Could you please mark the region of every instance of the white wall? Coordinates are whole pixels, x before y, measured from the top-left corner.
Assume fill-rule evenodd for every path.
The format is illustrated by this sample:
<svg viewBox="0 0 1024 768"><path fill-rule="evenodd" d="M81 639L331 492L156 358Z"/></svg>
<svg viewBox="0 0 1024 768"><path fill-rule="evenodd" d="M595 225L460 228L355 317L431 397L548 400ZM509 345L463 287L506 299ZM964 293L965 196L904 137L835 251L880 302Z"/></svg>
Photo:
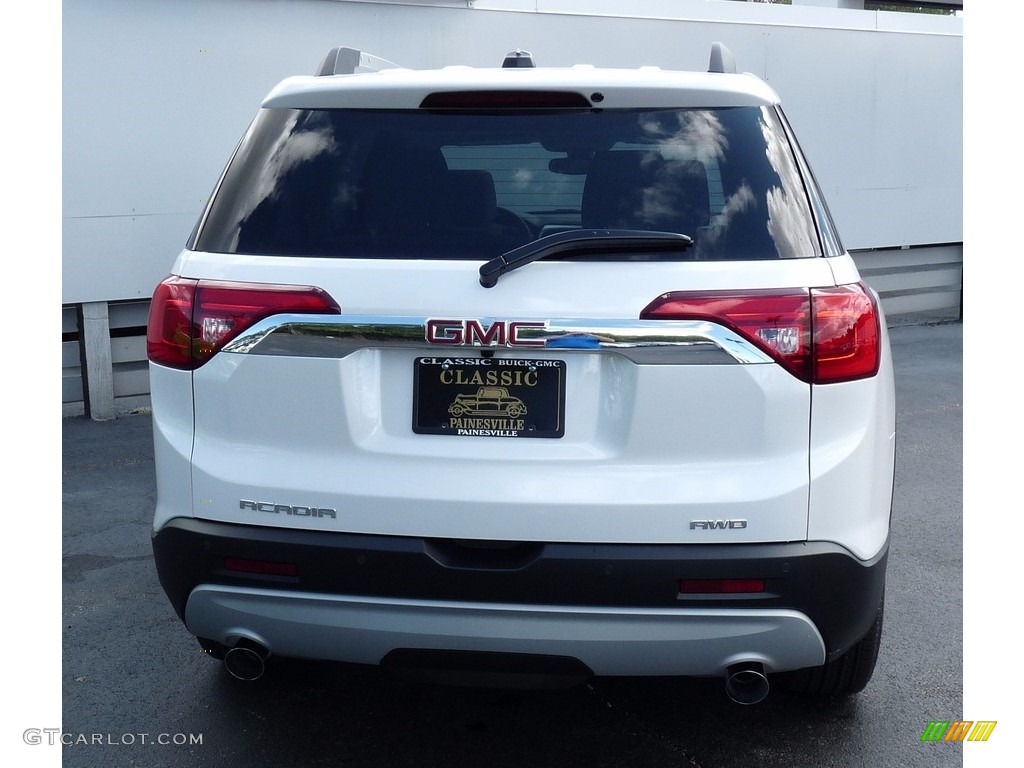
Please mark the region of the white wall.
<svg viewBox="0 0 1024 768"><path fill-rule="evenodd" d="M222 167L265 94L281 77L313 72L326 50L338 44L360 48L416 69L447 64L497 65L506 51L519 47L531 50L540 65L592 64L611 66L706 69L710 42L721 39L735 52L739 68L761 76L776 88L830 202L846 246L852 249L962 242L962 19L947 17L706 0L477 0L473 2L342 2L338 0L78 0L63 4L63 304L148 297L184 243Z"/></svg>

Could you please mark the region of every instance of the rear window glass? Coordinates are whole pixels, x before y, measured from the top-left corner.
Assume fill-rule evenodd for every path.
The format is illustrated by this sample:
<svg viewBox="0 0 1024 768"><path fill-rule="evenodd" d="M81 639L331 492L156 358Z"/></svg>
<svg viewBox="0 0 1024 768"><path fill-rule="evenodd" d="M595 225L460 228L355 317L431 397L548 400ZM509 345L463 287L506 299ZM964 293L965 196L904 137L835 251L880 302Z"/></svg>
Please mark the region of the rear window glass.
<svg viewBox="0 0 1024 768"><path fill-rule="evenodd" d="M798 166L778 115L769 107L636 111L444 113L425 111L263 109L240 144L209 207L194 245L198 250L261 255L300 255L347 258L487 259L547 235L575 229L619 229L678 232L692 237L694 247L666 258L732 260L788 258L820 255L819 241Z"/></svg>

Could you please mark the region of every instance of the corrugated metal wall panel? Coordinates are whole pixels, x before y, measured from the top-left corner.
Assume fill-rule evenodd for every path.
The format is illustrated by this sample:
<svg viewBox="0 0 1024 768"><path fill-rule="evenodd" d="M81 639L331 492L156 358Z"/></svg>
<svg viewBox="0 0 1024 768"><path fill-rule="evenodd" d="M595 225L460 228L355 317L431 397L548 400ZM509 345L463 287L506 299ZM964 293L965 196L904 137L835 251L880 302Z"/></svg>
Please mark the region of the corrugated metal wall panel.
<svg viewBox="0 0 1024 768"><path fill-rule="evenodd" d="M880 295L889 321L907 322L927 316L946 318L959 318L961 309L963 261L963 245L958 243L853 252L853 257L862 276Z"/></svg>
<svg viewBox="0 0 1024 768"><path fill-rule="evenodd" d="M114 398L149 394L148 367L146 349L145 328L148 316L149 301L139 301L112 302L107 305L110 334L109 342L113 372ZM63 306L62 311L62 399L64 403L84 402L85 386L81 356L80 332L76 306Z"/></svg>
<svg viewBox="0 0 1024 768"><path fill-rule="evenodd" d="M84 399L79 347L77 336L78 329L76 309L74 306L62 306L62 399L64 403L81 401Z"/></svg>

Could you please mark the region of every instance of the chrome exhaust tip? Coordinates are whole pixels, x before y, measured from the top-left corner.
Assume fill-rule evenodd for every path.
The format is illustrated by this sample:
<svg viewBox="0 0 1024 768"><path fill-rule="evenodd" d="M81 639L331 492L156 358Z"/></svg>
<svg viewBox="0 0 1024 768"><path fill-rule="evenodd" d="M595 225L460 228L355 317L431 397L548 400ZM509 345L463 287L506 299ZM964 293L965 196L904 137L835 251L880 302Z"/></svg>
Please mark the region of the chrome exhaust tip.
<svg viewBox="0 0 1024 768"><path fill-rule="evenodd" d="M243 640L227 651L224 657L224 663L227 670L232 676L240 680L251 681L259 679L265 673L266 660L269 656L269 650L255 642Z"/></svg>
<svg viewBox="0 0 1024 768"><path fill-rule="evenodd" d="M759 703L767 697L770 687L763 665L759 662L743 662L729 666L726 671L726 693L731 700L739 704L750 705Z"/></svg>

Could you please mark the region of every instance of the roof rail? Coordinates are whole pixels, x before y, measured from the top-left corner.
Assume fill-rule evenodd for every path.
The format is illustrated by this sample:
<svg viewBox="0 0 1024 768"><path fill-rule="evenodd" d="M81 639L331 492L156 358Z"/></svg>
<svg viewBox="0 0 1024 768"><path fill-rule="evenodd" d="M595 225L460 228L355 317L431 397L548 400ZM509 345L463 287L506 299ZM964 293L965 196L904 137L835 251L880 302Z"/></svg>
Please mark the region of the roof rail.
<svg viewBox="0 0 1024 768"><path fill-rule="evenodd" d="M713 42L712 44L708 72L717 73L729 73L734 74L737 72L735 58L730 49L720 42Z"/></svg>
<svg viewBox="0 0 1024 768"><path fill-rule="evenodd" d="M397 64L382 58L349 47L335 47L330 50L322 61L315 75L320 76L374 72L386 69L401 68Z"/></svg>

